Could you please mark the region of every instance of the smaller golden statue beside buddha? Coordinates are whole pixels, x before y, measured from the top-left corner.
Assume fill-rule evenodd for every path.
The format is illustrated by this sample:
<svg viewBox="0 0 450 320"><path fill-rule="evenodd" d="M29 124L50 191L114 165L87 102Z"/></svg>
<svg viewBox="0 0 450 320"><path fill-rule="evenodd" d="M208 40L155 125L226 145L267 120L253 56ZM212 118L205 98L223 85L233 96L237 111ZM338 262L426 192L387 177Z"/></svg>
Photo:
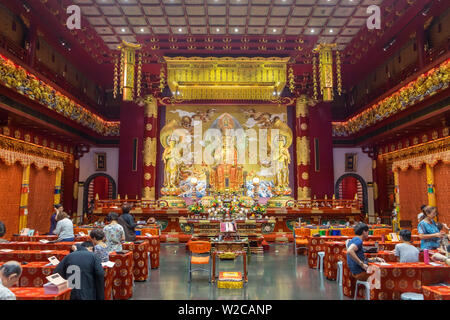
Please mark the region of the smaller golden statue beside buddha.
<svg viewBox="0 0 450 320"><path fill-rule="evenodd" d="M289 152L289 148L292 144L293 134L291 129L287 125L287 124L278 119L274 124L272 128L278 130L278 134L271 138L272 143L271 147L276 149L271 151L272 157L271 161L274 175L274 187L271 191L276 195L268 201L268 206L273 207L285 207L288 203L294 199L289 195L293 192L292 191L289 186L289 165L291 162L291 157Z"/></svg>
<svg viewBox="0 0 450 320"><path fill-rule="evenodd" d="M177 134L183 132L180 128L177 122L174 120L166 124L161 131L160 137L160 141L164 149L162 157L164 165L164 185L160 193L164 195L160 200L166 201L169 207L185 207L185 201L179 196L182 192L179 186L180 167L182 155L180 153L180 149L177 144L182 143L183 135Z"/></svg>

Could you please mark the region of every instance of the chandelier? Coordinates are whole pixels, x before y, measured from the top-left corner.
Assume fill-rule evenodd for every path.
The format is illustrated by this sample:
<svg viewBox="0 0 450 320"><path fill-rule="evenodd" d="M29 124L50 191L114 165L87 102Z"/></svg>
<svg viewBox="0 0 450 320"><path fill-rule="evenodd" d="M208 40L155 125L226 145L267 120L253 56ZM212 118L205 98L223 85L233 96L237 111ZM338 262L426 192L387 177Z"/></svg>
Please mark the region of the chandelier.
<svg viewBox="0 0 450 320"><path fill-rule="evenodd" d="M318 100L318 92L317 71L319 74L320 94L322 95L323 101L332 101L334 98L334 82L333 61L333 57L335 54L336 66L337 91L340 96L342 92L341 63L341 59L339 51L335 51L333 55L333 50L336 46L336 44L319 44L313 51L314 54L313 59L313 71L314 93L314 99ZM317 67L317 61L318 60L319 64Z"/></svg>
<svg viewBox="0 0 450 320"><path fill-rule="evenodd" d="M142 46L139 44L134 44L123 41L121 45L117 48L120 50L120 62L118 58L115 59L114 76L114 88L113 95L116 100L119 90L123 97L123 101L133 101L137 93L138 98L141 94L142 62L142 53L139 52L136 57L136 51L140 50ZM138 62L138 68L136 74L136 59Z"/></svg>

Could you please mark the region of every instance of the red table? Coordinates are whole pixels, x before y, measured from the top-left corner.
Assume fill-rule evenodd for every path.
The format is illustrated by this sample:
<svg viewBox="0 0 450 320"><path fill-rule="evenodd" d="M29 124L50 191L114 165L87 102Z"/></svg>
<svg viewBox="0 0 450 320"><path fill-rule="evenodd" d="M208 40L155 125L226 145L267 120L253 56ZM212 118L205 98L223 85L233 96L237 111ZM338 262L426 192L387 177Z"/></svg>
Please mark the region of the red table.
<svg viewBox="0 0 450 320"><path fill-rule="evenodd" d="M59 294L49 295L44 294L44 287L39 288L33 287L14 287L9 289L16 295L16 300L70 300L70 293L72 289L67 289L60 293Z"/></svg>
<svg viewBox="0 0 450 320"><path fill-rule="evenodd" d="M41 287L49 281L45 278L54 273L55 266L44 266L48 263L44 262L31 262L25 265L22 265L22 274L19 283L19 287ZM105 296L105 300L112 300L112 293L113 275L114 273L112 268L104 267L104 274Z"/></svg>
<svg viewBox="0 0 450 320"><path fill-rule="evenodd" d="M69 251L65 250L49 250L48 252L44 252L41 250L15 250L11 252L0 252L0 261L6 262L13 260L20 262L28 262L43 261L48 262L48 258L54 256L61 261L65 256L69 254Z"/></svg>
<svg viewBox="0 0 450 320"><path fill-rule="evenodd" d="M114 299L128 299L132 297L133 293L133 253L134 252L130 251L125 254L121 254L113 253L110 254L110 261L115 262L114 270L113 293Z"/></svg>
<svg viewBox="0 0 450 320"><path fill-rule="evenodd" d="M409 263L389 262L389 266L372 263L368 264L379 269L380 277L380 285L379 289L375 288L371 289L371 300L396 300L400 299L401 293L408 292L422 293L422 285L427 285L446 282L450 282L450 267L446 265L442 264L438 266L427 265L422 262L416 263ZM343 285L343 291L345 296L353 297L356 280L351 276L345 259L343 262L344 266ZM361 299L364 295L364 290L361 288L358 292Z"/></svg>
<svg viewBox="0 0 450 320"><path fill-rule="evenodd" d="M422 286L425 301L426 300L450 300L450 286Z"/></svg>

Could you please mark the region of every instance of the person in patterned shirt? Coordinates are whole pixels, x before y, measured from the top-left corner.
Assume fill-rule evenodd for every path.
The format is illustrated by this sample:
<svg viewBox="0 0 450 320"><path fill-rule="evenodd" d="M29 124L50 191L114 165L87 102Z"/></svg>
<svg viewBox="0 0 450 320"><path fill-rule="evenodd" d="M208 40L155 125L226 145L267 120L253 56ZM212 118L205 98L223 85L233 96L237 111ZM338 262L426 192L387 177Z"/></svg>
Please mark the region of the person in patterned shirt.
<svg viewBox="0 0 450 320"><path fill-rule="evenodd" d="M18 262L14 261L10 261L3 264L0 268L0 300L16 300L16 297L12 291L7 289L15 285L19 282L20 277L22 273L22 267Z"/></svg>

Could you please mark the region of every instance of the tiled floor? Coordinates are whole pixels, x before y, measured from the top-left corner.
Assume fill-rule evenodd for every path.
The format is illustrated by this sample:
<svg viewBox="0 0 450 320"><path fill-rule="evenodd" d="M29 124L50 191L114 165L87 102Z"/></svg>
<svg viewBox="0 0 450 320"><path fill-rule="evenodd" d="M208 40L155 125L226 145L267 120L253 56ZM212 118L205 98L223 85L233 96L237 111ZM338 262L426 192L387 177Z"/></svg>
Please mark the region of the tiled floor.
<svg viewBox="0 0 450 320"><path fill-rule="evenodd" d="M133 299L145 299L168 300L185 299L202 300L211 299L226 300L230 299L269 300L285 299L290 300L309 300L313 299L332 300L346 299L335 281L329 281L317 271L308 267L306 257L302 256L294 257L292 244L276 244L270 246L270 250L261 255L252 255L248 267L248 284L242 289L217 289L216 285L208 283L208 272L194 272L191 284L188 283L188 256L184 244L161 244L160 268L151 271L150 279L145 282L136 282L134 292ZM242 257L232 261L219 261L221 271L227 270L242 271Z"/></svg>

